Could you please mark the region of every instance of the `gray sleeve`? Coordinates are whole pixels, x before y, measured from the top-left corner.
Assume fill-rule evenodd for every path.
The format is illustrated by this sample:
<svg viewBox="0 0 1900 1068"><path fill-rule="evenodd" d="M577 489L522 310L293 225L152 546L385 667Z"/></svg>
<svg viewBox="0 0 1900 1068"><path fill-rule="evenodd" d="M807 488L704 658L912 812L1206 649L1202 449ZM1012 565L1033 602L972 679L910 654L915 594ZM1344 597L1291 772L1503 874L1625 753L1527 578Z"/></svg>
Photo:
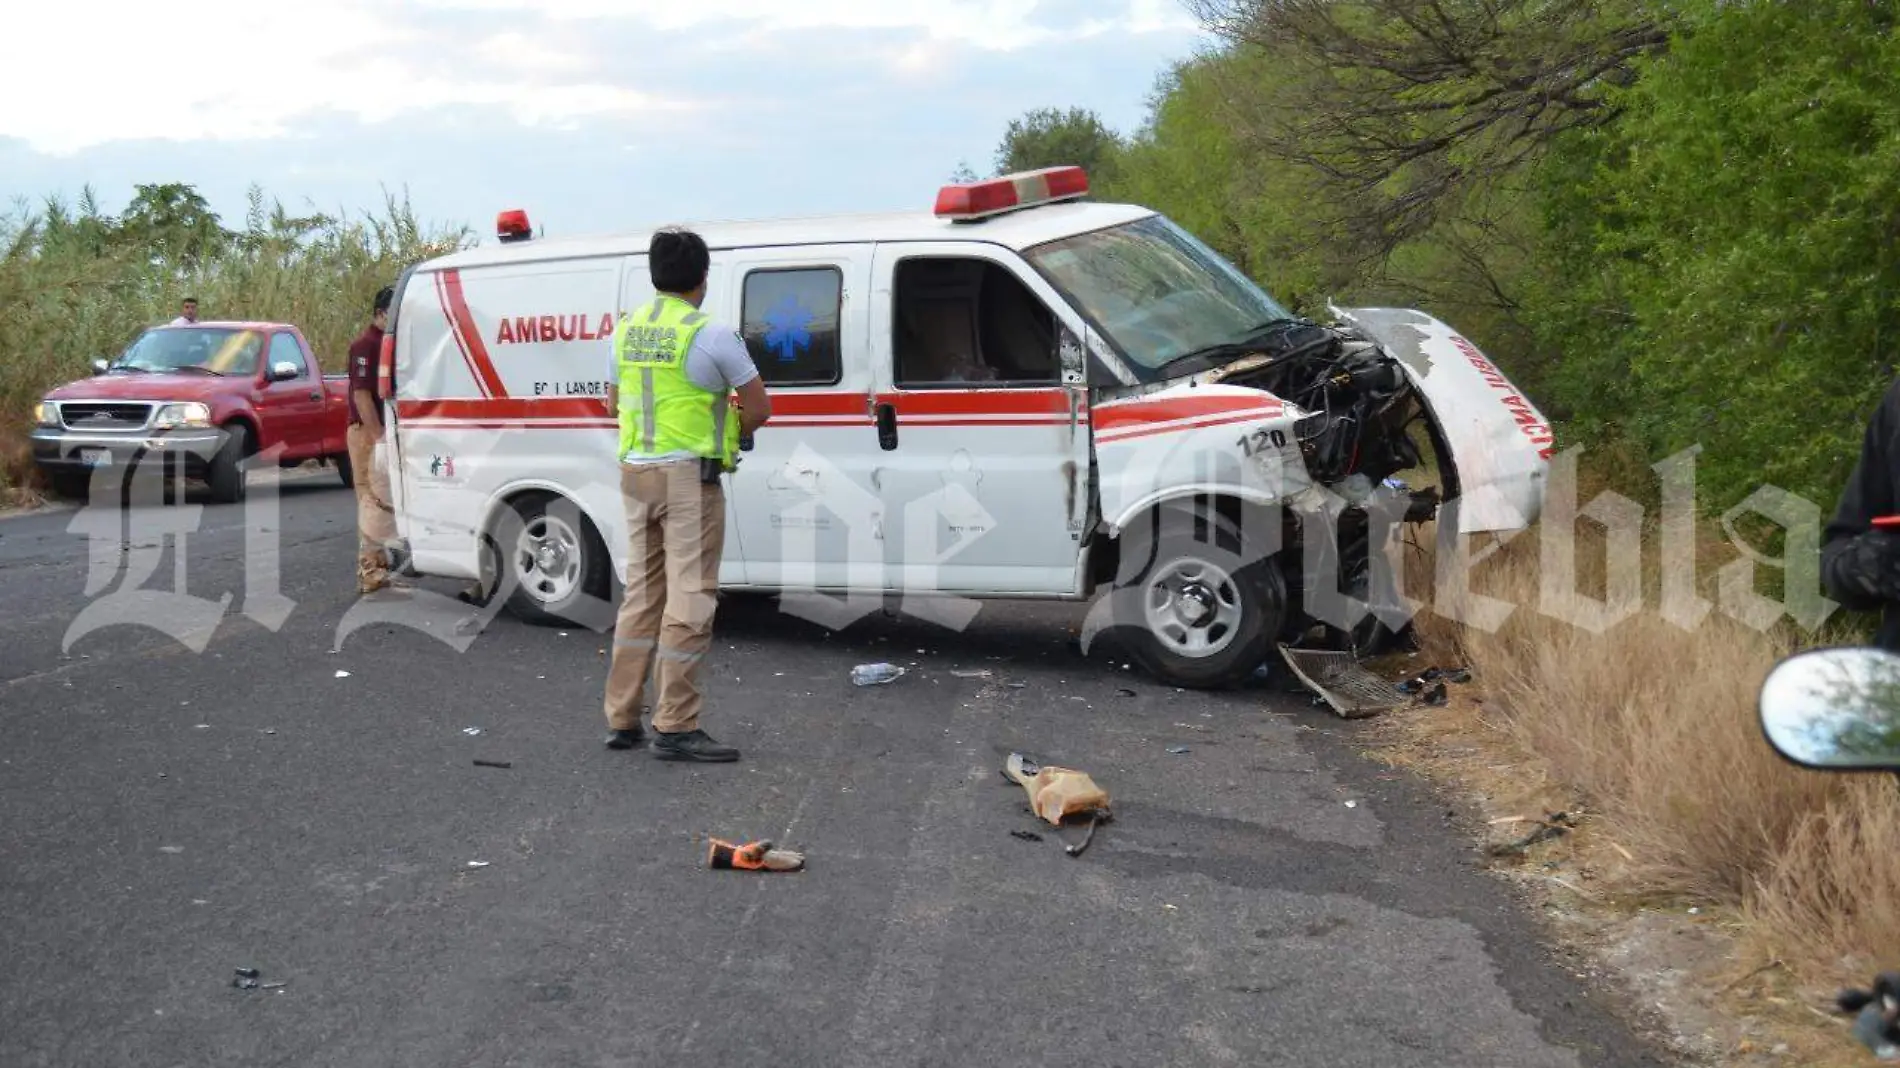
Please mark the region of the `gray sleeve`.
<svg viewBox="0 0 1900 1068"><path fill-rule="evenodd" d="M713 323L708 325L695 337L693 347L693 366L689 367L689 375L703 388L715 390L737 388L758 377L759 372L746 346L738 332L723 324Z"/></svg>

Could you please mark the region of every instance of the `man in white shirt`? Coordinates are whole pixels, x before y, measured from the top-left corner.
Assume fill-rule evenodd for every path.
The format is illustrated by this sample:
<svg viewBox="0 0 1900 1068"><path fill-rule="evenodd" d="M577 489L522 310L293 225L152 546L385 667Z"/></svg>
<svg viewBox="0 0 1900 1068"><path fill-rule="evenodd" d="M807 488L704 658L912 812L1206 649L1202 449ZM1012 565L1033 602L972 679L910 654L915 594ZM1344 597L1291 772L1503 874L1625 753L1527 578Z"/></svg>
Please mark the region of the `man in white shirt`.
<svg viewBox="0 0 1900 1068"><path fill-rule="evenodd" d="M186 297L181 303L181 314L167 325L175 326L196 324L198 317L198 303L196 297Z"/></svg>

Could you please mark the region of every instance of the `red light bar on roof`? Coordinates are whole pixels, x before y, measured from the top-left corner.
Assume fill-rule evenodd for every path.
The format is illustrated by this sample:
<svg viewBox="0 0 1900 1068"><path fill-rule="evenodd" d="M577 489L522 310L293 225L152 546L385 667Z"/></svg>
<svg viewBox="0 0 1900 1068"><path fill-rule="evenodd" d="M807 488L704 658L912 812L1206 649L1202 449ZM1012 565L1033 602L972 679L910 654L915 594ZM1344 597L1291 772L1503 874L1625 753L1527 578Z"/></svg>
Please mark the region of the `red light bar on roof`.
<svg viewBox="0 0 1900 1068"><path fill-rule="evenodd" d="M935 214L940 218L969 221L1038 205L1075 199L1089 194L1089 185L1086 173L1080 166L1059 166L1006 175L971 183L947 185L941 188L936 201Z"/></svg>
<svg viewBox="0 0 1900 1068"><path fill-rule="evenodd" d="M519 209L499 212L497 219L497 234L500 241L507 242L527 240L533 235L526 211Z"/></svg>

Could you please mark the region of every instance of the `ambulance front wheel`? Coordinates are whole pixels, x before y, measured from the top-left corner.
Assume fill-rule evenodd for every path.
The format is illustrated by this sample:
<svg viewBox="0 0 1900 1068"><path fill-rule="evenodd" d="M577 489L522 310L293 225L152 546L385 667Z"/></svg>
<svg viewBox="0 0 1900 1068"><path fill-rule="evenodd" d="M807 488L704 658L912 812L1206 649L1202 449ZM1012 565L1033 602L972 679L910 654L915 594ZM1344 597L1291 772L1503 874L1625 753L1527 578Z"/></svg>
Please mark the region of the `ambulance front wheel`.
<svg viewBox="0 0 1900 1068"><path fill-rule="evenodd" d="M1284 578L1272 559L1248 559L1235 530L1217 517L1168 509L1152 524L1143 524L1125 536L1120 568L1112 591L1114 625L1134 659L1150 673L1174 685L1201 690L1233 686L1249 678L1283 623L1288 602Z"/></svg>
<svg viewBox="0 0 1900 1068"><path fill-rule="evenodd" d="M502 588L508 591L507 606L511 613L530 623L603 629L612 625L612 562L607 546L595 526L575 502L555 494L537 493L516 498L502 515L487 547L498 563Z"/></svg>

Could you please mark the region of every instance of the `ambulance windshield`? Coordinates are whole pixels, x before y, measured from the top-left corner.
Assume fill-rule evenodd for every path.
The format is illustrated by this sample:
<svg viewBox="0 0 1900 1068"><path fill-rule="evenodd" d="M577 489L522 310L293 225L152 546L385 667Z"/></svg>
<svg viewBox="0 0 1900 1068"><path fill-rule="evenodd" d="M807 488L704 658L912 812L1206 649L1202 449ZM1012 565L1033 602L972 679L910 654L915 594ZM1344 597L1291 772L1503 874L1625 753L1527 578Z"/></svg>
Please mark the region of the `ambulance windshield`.
<svg viewBox="0 0 1900 1068"><path fill-rule="evenodd" d="M1192 353L1217 351L1244 340L1267 324L1289 319L1292 314L1207 246L1163 216L1154 215L1129 224L1057 240L1028 250L1025 257L1080 310L1124 358L1149 371L1156 371Z"/></svg>

